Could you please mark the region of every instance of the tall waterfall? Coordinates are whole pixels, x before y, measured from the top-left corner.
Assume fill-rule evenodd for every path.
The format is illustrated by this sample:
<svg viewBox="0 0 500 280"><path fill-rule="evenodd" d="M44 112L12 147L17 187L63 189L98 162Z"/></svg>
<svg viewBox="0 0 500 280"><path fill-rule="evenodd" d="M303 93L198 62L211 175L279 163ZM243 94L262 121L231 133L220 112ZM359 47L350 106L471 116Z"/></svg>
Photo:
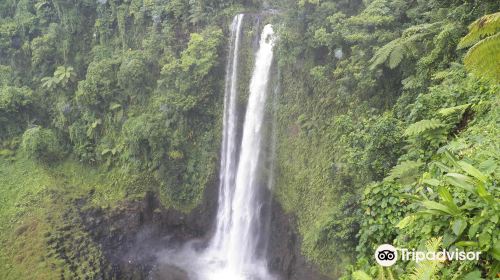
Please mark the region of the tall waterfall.
<svg viewBox="0 0 500 280"><path fill-rule="evenodd" d="M261 190L260 168L263 163L262 154L264 116L268 90L268 84L273 56L274 36L272 25L267 25L263 28L250 85L250 94L244 121L238 165L235 164L237 114L235 108L237 77L237 62L240 27L242 16L237 16L233 25L236 33L234 41L232 67L228 66L231 72L227 74L229 79L226 94L222 151L219 198L219 206L216 231L205 257L209 259L215 259L219 266L205 275L206 279L230 280L245 279L259 279L266 280L272 278L267 271L267 265L264 252L259 252L260 234L264 229L264 223L261 219L262 202L260 198Z"/></svg>
<svg viewBox="0 0 500 280"><path fill-rule="evenodd" d="M200 252L190 243L180 250L173 250L164 254L165 262L180 267L188 272L190 279L197 280L271 280L275 278L268 273L265 249L267 236L262 236L268 226L268 220L262 218L264 209L270 199L264 200L262 195L270 192L266 187L267 181L262 178L262 167L266 165L263 146L265 113L269 84L270 71L273 58L274 34L271 24L263 27L249 88L250 93L245 114L241 139L238 138L238 112L237 107L238 89L238 62L242 29L243 15L237 15L233 21L231 29L231 41L227 67L223 122L223 135L221 153L220 179L217 217L214 234L206 249Z"/></svg>
<svg viewBox="0 0 500 280"><path fill-rule="evenodd" d="M227 253L229 267L238 271L244 271L248 269L247 265L256 263L258 255L256 250L259 242L259 235L262 231L262 224L260 212L261 202L259 198L259 168L262 163L261 158L262 151L263 125L268 86L269 74L272 61L274 39L272 25L266 25L262 32L259 49L256 55L255 67L250 84L250 94L245 117L239 162L237 171L234 195L231 208L232 214L230 227L225 239L228 244Z"/></svg>
<svg viewBox="0 0 500 280"><path fill-rule="evenodd" d="M240 14L234 17L231 27L231 39L230 50L226 70L226 82L224 100L223 131L221 154L221 161L219 178L220 182L219 188L218 209L215 233L210 245L212 250L216 250L221 252L226 251L227 242L224 242L225 234L230 229L231 215L231 205L233 194L233 188L236 176L237 160L237 124L238 120L237 109L237 99L238 95L237 91L238 79L238 63L241 34L241 28L244 15Z"/></svg>

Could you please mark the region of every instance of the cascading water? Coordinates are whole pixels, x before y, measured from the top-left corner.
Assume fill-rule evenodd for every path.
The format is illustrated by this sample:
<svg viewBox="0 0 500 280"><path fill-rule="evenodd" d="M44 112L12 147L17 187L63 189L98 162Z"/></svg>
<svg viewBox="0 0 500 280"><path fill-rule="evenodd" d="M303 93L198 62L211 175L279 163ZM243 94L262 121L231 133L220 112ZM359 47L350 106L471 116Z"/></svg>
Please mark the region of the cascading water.
<svg viewBox="0 0 500 280"><path fill-rule="evenodd" d="M231 31L232 42L230 46L230 57L228 57L228 64L226 70L226 84L224 100L223 131L221 154L221 162L219 180L220 180L218 204L218 209L215 233L210 245L210 251L217 251L222 252L226 250L223 246L228 243L224 241L225 233L229 231L231 219L231 206L234 182L235 182L237 163L237 123L238 119L237 110L237 99L238 95L237 91L238 79L238 63L241 33L241 28L244 15L239 13L233 20Z"/></svg>
<svg viewBox="0 0 500 280"><path fill-rule="evenodd" d="M250 86L250 93L245 120L239 161L232 207L231 225L230 230L226 233L228 245L228 265L238 271L245 270L245 265L256 262L258 240L261 227L259 208L260 208L258 181L260 160L262 145L262 131L270 68L273 54L273 31L271 25L266 25L263 30L260 42L260 48L257 54L255 67Z"/></svg>
<svg viewBox="0 0 500 280"><path fill-rule="evenodd" d="M263 226L261 219L259 194L261 193L259 186L259 168L261 164L263 125L268 87L269 76L273 55L273 48L274 42L272 25L266 25L262 32L259 49L256 55L255 65L250 84L250 93L244 123L239 162L237 169L231 208L224 211L231 211L229 227L222 234L222 239L225 244L221 247L224 251L216 252L224 257L224 271L230 279L249 279L246 277L261 278L267 277L265 258L257 251ZM217 217L218 220L226 217ZM222 279L219 274L218 279Z"/></svg>
<svg viewBox="0 0 500 280"><path fill-rule="evenodd" d="M231 71L226 92L226 102L221 165L219 200L216 231L210 245L204 254L204 258L213 262L214 266L204 272L203 279L233 280L242 279L272 279L267 270L266 258L263 252L258 252L263 224L261 220L261 207L259 179L262 151L263 126L270 70L272 62L274 41L272 25L266 25L262 32L259 49L256 56L254 69L250 84L250 93L245 116L238 166L234 165L236 157L236 143L230 141L235 141L237 117L235 106L237 78L237 63L242 15L235 17L236 32L233 50L232 66L227 66Z"/></svg>
<svg viewBox="0 0 500 280"><path fill-rule="evenodd" d="M221 152L221 164L217 219L215 228L215 232L206 249L201 252L196 251L192 245L188 244L181 250L176 250L165 254L165 262L180 267L188 272L190 279L205 280L270 280L275 278L268 273L264 239L268 236L262 236L267 226L266 222L262 218L263 207L267 203L262 198L263 190L266 183L262 178L261 170L265 163L263 152L264 119L270 73L273 57L274 33L271 25L264 26L260 39L249 89L250 93L245 116L238 159L238 143L237 130L238 118L237 109L238 61L242 23L244 15L237 15L233 21L231 32L232 36L227 68L223 123L223 136Z"/></svg>

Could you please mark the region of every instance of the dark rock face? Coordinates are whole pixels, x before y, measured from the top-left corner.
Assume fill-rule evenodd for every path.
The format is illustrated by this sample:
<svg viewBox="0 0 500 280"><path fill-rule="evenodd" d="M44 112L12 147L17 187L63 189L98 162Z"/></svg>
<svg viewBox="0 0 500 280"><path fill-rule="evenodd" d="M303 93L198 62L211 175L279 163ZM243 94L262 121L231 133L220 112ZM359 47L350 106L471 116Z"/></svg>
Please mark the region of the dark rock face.
<svg viewBox="0 0 500 280"><path fill-rule="evenodd" d="M277 201L273 200L271 207L271 224L269 241L268 246L268 258L270 270L280 275L282 280L328 280L329 278L324 276L311 264L307 262L300 252L300 237L296 231L295 218L291 215L285 213Z"/></svg>
<svg viewBox="0 0 500 280"><path fill-rule="evenodd" d="M117 208L108 210L97 208L86 209L79 212L84 229L88 232L92 239L101 249L105 262L113 269L103 278L122 279L142 279L187 280L187 274L180 269L168 266L156 267L157 254L162 250L178 246L189 240L196 239L204 239L210 231L216 210L217 196L216 190L207 187L204 202L188 214L172 209L167 209L162 206L155 194L149 192L142 201L124 202ZM84 198L79 204L84 204ZM165 279L166 275L170 278Z"/></svg>
<svg viewBox="0 0 500 280"><path fill-rule="evenodd" d="M102 253L101 265L107 267L106 272L102 274L102 279L128 279L189 280L186 272L174 266L162 265L157 265L157 253L165 249L177 247L192 239L199 239L201 246L210 237L217 207L217 188L215 183L206 192L202 204L188 214L171 209L164 209L154 193L149 193L142 201L124 202L116 209L85 208L85 198L76 202L82 228L90 235L93 244L101 249ZM300 254L300 237L296 234L294 219L291 215L285 214L277 202L273 201L271 205L270 232L270 239L268 245L268 254L270 270L282 280L318 280L329 279L320 275ZM78 265L77 259L73 265Z"/></svg>

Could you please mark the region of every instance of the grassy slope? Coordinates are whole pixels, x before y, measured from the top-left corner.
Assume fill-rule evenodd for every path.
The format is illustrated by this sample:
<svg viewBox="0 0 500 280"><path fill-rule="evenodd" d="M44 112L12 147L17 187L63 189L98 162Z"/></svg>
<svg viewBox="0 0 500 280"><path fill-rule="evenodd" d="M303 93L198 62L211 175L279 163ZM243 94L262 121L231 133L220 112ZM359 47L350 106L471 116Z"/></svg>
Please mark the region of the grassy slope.
<svg viewBox="0 0 500 280"><path fill-rule="evenodd" d="M18 155L13 161L0 157L0 242L2 249L0 253L0 279L56 279L67 270L62 261L49 254L50 249L45 240L52 231L51 225L58 224L61 219L60 215L67 206L66 202L75 197L81 197L94 189L96 193L91 204L103 206L110 206L126 197L131 198L130 191L140 196L143 192L138 189L133 188L133 181L125 181L124 177L114 171L110 173L84 166L72 160L68 160L56 166L44 167L28 159L22 155ZM49 223L47 216L50 216L53 222Z"/></svg>

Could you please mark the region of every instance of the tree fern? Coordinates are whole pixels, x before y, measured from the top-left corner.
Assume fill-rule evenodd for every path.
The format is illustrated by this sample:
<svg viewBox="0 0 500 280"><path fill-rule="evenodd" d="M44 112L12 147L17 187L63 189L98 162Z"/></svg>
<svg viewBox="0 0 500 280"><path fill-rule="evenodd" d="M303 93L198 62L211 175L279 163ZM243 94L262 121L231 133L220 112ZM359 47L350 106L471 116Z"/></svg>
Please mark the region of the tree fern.
<svg viewBox="0 0 500 280"><path fill-rule="evenodd" d="M440 120L436 119L431 119L429 120L425 119L410 125L404 132L404 136L408 137L409 142L412 143L422 145L429 145L438 146L445 142L447 138L448 132L446 124Z"/></svg>
<svg viewBox="0 0 500 280"><path fill-rule="evenodd" d="M401 37L390 42L379 49L375 54L371 61L371 69L373 69L379 65L380 65L386 62L391 55L394 50L397 46L402 47L400 46L401 42ZM400 53L402 50L400 47L399 49Z"/></svg>
<svg viewBox="0 0 500 280"><path fill-rule="evenodd" d="M437 22L431 23L427 23L411 26L404 30L402 38L403 37L410 37L419 34L425 34L432 33L437 30L438 27L443 25L443 21L439 21Z"/></svg>
<svg viewBox="0 0 500 280"><path fill-rule="evenodd" d="M500 12L497 13L486 15L472 23L469 27L469 33L464 37L463 37L458 46L459 49L472 46L465 56L464 63L467 69L494 82L500 83Z"/></svg>
<svg viewBox="0 0 500 280"><path fill-rule="evenodd" d="M470 47L486 37L494 35L500 31L500 12L497 13L486 15L475 21L469 25L469 33L464 37L462 39L458 45L459 49Z"/></svg>
<svg viewBox="0 0 500 280"><path fill-rule="evenodd" d="M47 89L50 90L54 89L57 85L58 84L58 80L56 78L52 77L45 77L41 79L42 85L42 87Z"/></svg>
<svg viewBox="0 0 500 280"><path fill-rule="evenodd" d="M464 63L467 69L493 81L500 83L500 33L497 34L484 39L479 42L472 47L467 53L464 59Z"/></svg>
<svg viewBox="0 0 500 280"><path fill-rule="evenodd" d="M76 79L76 75L73 67L58 66L54 73L54 79L55 77L58 81L60 83L64 85L68 83L70 81L75 81Z"/></svg>
<svg viewBox="0 0 500 280"><path fill-rule="evenodd" d="M406 55L416 55L419 49L417 42L420 42L429 35L433 34L437 31L438 23L432 24L423 24L410 27L404 31L401 37L390 42L378 49L372 59L370 68L373 69L382 64L387 63L387 66L392 69L396 68L401 62Z"/></svg>
<svg viewBox="0 0 500 280"><path fill-rule="evenodd" d="M403 58L403 52L404 50L402 45L396 45L393 49L390 55L388 63L389 68L393 69L397 67L399 65Z"/></svg>

